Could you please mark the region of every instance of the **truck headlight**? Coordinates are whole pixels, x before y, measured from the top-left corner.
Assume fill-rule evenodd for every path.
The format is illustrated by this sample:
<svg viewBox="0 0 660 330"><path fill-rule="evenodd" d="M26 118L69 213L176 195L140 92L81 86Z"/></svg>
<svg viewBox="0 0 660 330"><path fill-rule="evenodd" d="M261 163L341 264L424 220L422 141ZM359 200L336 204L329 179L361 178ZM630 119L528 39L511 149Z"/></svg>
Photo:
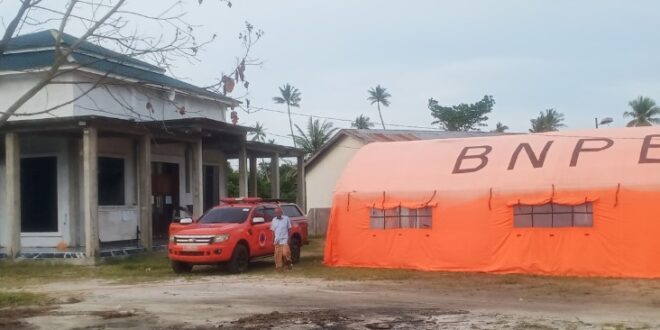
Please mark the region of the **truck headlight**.
<svg viewBox="0 0 660 330"><path fill-rule="evenodd" d="M214 243L218 243L223 242L229 239L230 235L228 234L220 234L222 235L218 235L214 236L213 241Z"/></svg>
<svg viewBox="0 0 660 330"><path fill-rule="evenodd" d="M175 240L175 237L176 236L173 235L169 236L169 242L173 243L177 240Z"/></svg>

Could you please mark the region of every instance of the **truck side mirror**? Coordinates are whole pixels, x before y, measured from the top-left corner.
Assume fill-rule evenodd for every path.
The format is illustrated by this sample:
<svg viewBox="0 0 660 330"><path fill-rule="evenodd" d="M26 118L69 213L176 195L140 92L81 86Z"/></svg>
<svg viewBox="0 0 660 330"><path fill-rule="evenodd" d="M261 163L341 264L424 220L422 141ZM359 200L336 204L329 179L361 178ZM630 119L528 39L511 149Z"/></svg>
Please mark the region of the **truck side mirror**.
<svg viewBox="0 0 660 330"><path fill-rule="evenodd" d="M252 222L254 224L266 223L265 222L265 218L261 217L253 217Z"/></svg>
<svg viewBox="0 0 660 330"><path fill-rule="evenodd" d="M185 217L187 218L181 218L179 221L180 224L191 224L193 223L193 219L189 217Z"/></svg>

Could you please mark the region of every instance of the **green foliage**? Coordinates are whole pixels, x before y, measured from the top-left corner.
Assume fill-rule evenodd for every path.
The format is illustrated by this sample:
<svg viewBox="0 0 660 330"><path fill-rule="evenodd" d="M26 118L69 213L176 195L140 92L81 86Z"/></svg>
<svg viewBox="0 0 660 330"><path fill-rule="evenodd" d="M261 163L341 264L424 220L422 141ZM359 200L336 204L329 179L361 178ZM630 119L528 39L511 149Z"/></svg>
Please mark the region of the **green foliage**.
<svg viewBox="0 0 660 330"><path fill-rule="evenodd" d="M293 126L291 116L290 107L300 107L301 96L300 91L296 88L287 83L287 84L279 88L280 96L273 97L273 101L277 104L286 104L289 122L291 136L293 140L294 146L296 146L296 141L294 137Z"/></svg>
<svg viewBox="0 0 660 330"><path fill-rule="evenodd" d="M491 132L501 133L505 133L509 128L508 126L503 124L500 122L499 121L496 125L495 129Z"/></svg>
<svg viewBox="0 0 660 330"><path fill-rule="evenodd" d="M296 199L297 187L296 166L285 161L280 164L280 198L295 201ZM258 196L264 198L271 198L271 187L270 174L271 162L262 162L258 165L259 167L257 177L257 188ZM233 197L239 197L239 172L233 169L227 161L227 184L228 196Z"/></svg>
<svg viewBox="0 0 660 330"><path fill-rule="evenodd" d="M431 124L439 124L441 128L450 131L467 131L474 130L478 127L487 126L483 123L488 120L487 114L491 112L495 102L493 96L485 95L482 100L472 104L460 103L462 104L451 106L440 106L437 101L431 98L428 103L428 107L431 112L431 116L436 119Z"/></svg>
<svg viewBox="0 0 660 330"><path fill-rule="evenodd" d="M544 112L540 112L540 115L536 118L530 120L532 128L528 132L535 133L557 131L561 128L565 126L563 123L564 118L563 114L558 112L554 109L548 109Z"/></svg>
<svg viewBox="0 0 660 330"><path fill-rule="evenodd" d="M371 122L369 117L366 116L361 114L360 116L356 117L355 121L351 122L351 127L359 129L369 129L375 125Z"/></svg>
<svg viewBox="0 0 660 330"><path fill-rule="evenodd" d="M337 130L337 128L333 128L333 124L325 120L321 123L318 119L313 120L310 116L307 126L306 132L301 129L298 125L294 125L298 131L299 135L294 137L297 144L305 151L308 156L313 154L321 148L325 142L327 142Z"/></svg>
<svg viewBox="0 0 660 330"><path fill-rule="evenodd" d="M258 122L257 121L254 127L254 131L249 132L248 134L253 136L251 138L252 141L261 142L265 142L266 140L266 135L265 130L266 130L262 124Z"/></svg>
<svg viewBox="0 0 660 330"><path fill-rule="evenodd" d="M389 99L391 96L384 87L378 85L374 88L368 90L369 97L367 99L373 105L374 103L377 104L377 107L380 119L383 129L386 129L381 110L380 106L382 105L386 107L390 105Z"/></svg>
<svg viewBox="0 0 660 330"><path fill-rule="evenodd" d="M647 97L639 96L638 98L629 102L629 105L633 110L624 112L624 118L630 117L633 119L625 125L629 127L642 126L650 126L654 124L660 124L660 107L656 106L655 101Z"/></svg>

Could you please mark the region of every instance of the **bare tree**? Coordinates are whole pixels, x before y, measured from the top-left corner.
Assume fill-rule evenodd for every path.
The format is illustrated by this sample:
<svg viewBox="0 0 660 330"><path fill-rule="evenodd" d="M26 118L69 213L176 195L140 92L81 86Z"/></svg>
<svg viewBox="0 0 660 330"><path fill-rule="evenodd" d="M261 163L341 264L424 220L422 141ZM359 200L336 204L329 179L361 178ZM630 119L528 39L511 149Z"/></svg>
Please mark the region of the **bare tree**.
<svg viewBox="0 0 660 330"><path fill-rule="evenodd" d="M195 35L197 26L185 21L186 7L179 1L172 1L168 4L159 2L159 6L154 6L154 14L128 8L128 0L69 0L62 9L63 3L58 1L50 2L43 0L20 0L20 6L5 29L0 42L0 58L10 51L10 40L31 27L41 28L57 23L58 28L52 32L55 39L53 61L46 69L39 72L39 79L34 85L20 95L5 109L0 109L0 127L12 116L26 116L47 113L86 96L94 89L104 88L120 106L126 110L127 115L141 116L139 112L119 96L113 94L108 86L117 85L142 86L142 82L129 82L110 77L108 73L95 76L89 81L67 81L59 78L68 73L79 70L94 63L94 60L82 62L78 61L70 61L70 56L82 47L90 44L110 49L118 53L111 59L120 62L136 58L168 70L172 73L172 64L177 60L184 59L196 62L200 49L217 39L215 34L201 38ZM232 92L235 84L241 83L246 90L249 84L245 77L246 66L259 64L258 60L250 58L250 50L263 34L262 30L255 30L254 26L246 22L245 29L239 36L245 50L236 60L236 64L229 74L221 75L217 83L207 87L208 91L221 92L226 95ZM88 87L81 91L76 98L40 111L22 114L17 112L20 108L46 86L57 84L74 84L77 88ZM65 40L67 30L85 31L80 36L71 40ZM145 26L156 26L158 32L150 34ZM173 103L160 93L154 93L154 97ZM183 115L187 109L173 104ZM231 2L226 0L219 1L231 7ZM104 111L100 107L89 110ZM199 5L205 5L202 0L198 0ZM150 103L144 106L149 109Z"/></svg>

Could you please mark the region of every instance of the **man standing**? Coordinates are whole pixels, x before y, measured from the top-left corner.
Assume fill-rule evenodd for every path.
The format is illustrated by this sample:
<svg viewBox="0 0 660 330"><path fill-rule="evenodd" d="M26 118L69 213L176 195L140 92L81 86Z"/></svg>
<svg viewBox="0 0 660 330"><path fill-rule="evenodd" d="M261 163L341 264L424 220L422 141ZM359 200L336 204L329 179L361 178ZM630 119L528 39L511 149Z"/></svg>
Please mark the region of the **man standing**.
<svg viewBox="0 0 660 330"><path fill-rule="evenodd" d="M275 211L275 216L272 220L270 227L271 231L273 231L274 237L275 254L274 254L276 270L281 271L285 263L288 269L292 269L291 252L288 244L289 240L289 231L292 227L289 217L283 214L282 210L278 207Z"/></svg>

